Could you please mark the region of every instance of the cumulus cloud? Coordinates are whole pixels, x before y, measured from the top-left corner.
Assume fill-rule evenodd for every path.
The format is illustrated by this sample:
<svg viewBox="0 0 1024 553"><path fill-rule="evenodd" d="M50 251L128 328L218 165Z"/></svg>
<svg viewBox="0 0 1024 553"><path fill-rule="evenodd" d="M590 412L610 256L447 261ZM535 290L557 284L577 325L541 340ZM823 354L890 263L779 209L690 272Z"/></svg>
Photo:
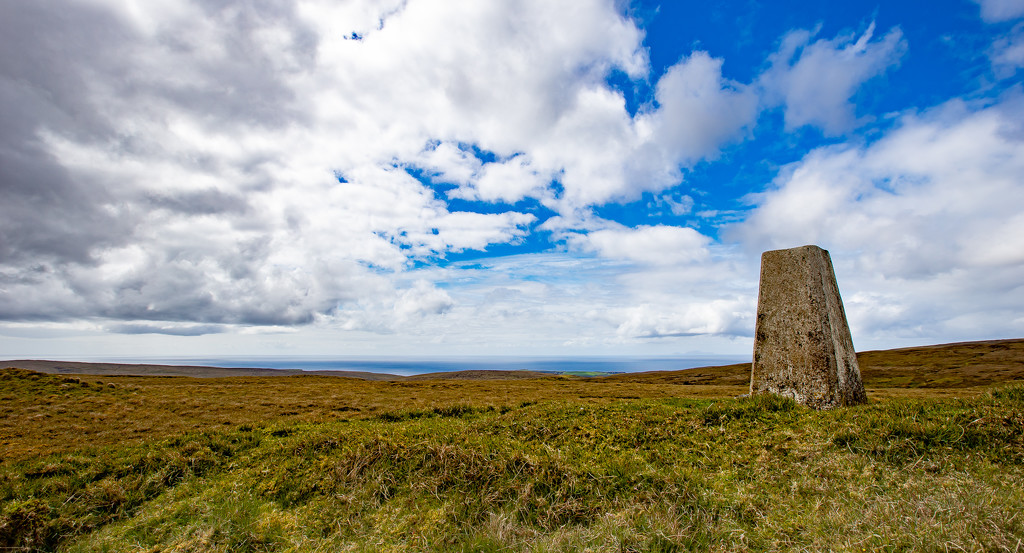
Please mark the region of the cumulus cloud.
<svg viewBox="0 0 1024 553"><path fill-rule="evenodd" d="M908 46L899 28L890 29L885 36L873 41L875 26L873 22L858 38L853 35L841 35L831 39L820 39L810 42L818 32L803 30L792 31L783 37L779 50L769 57L770 67L759 79L769 105L784 105L786 128L793 129L807 125L818 126L827 135L839 135L857 126L859 122L851 99L862 84L896 66Z"/></svg>
<svg viewBox="0 0 1024 553"><path fill-rule="evenodd" d="M708 245L711 239L690 228L659 225L655 226L641 226L634 228L616 227L597 230L584 234L575 234L568 238L570 246L608 258L623 259L650 265L672 265L702 261L709 258Z"/></svg>
<svg viewBox="0 0 1024 553"><path fill-rule="evenodd" d="M417 310L393 303L406 296L400 276L420 261L522 240L537 220L530 213L449 211L442 195L417 178L455 185L451 197L509 203L534 196L569 221L594 205L677 184L680 167L714 156L721 145L740 136L756 116L756 99L749 87L722 78L720 60L698 51L671 67L656 85L655 103L631 116L620 93L605 83L612 70L643 80L649 71L641 30L608 0L556 4L534 0L514 9L499 2L335 2L207 3L176 0L154 4L71 0L57 3L6 3L0 12L0 94L4 123L0 128L4 202L0 207L0 312L6 320L65 320L81 317L144 322L121 329L178 329L158 322L193 322L202 325L287 325L362 319L368 304L385 314L354 326L388 329ZM681 259L702 245L686 229L636 231L633 240L666 241L668 259ZM587 249L614 254L617 237L597 232ZM683 214L690 206L681 200L669 208Z"/></svg>
<svg viewBox="0 0 1024 553"><path fill-rule="evenodd" d="M862 85L896 67L908 46L899 29L826 38L805 30L786 34L761 77L747 84L724 77L727 61L702 51L689 52L655 79L648 62L643 30L610 0L496 2L397 0L242 2L64 0L0 4L0 320L25 322L82 321L112 333L242 336L251 331L310 324L332 331L395 333L475 348L482 341L515 353L524 341L589 344L695 335L748 336L757 289L751 250L815 242L837 246L839 264L878 278L855 283L848 305L863 328L879 330L891 320L941 321L950 328L973 325L982 309L1016 309L1015 304L995 305L980 289L1018 296L1022 227L1013 175L1020 175L1021 100L1010 96L991 106L956 103L903 117L898 128L870 146L845 145L816 150L784 170L733 232L737 247L685 226L616 224L597 215L608 202L644 200L654 214L722 221L723 205L708 206L681 183L688 171L751 135L761 107L782 106L789 131L809 124L837 136L861 125L853 102ZM550 239L550 252L436 265L435 261L537 238ZM608 83L612 74L652 85L652 96L628 108L625 95ZM993 63L1020 68L1017 35L1010 33L993 47ZM960 289L980 291L948 311L924 300ZM987 20L1010 20L1017 4L981 2Z"/></svg>
<svg viewBox="0 0 1024 553"><path fill-rule="evenodd" d="M548 183L523 151L537 133L575 108L562 89L594 90L613 66L639 78L647 68L638 28L603 1L554 7L540 1L511 21L501 4L400 2L211 4L176 1L147 6L99 1L50 4L4 4L0 19L5 55L0 58L4 124L0 133L4 199L0 215L0 311L7 320L44 320L82 317L253 325L302 324L333 316L359 298L379 303L404 292L388 272L404 272L415 259L518 241L536 218L530 214L454 212L403 168L409 165L429 167L440 178L456 183L476 182L476 193L485 200L513 200ZM484 165L463 146L471 142L511 155L507 160ZM389 312L400 318L417 311L400 308Z"/></svg>
<svg viewBox="0 0 1024 553"><path fill-rule="evenodd" d="M569 235L566 241L572 250L592 254L607 264L609 286L617 292L613 297L596 298L588 317L609 326L613 333L602 340L626 343L692 336L717 336L732 339L751 336L756 288L757 268L749 263L749 259L713 242L711 238L691 228L662 225L629 227L603 222L603 228ZM599 219L590 224L600 225Z"/></svg>
<svg viewBox="0 0 1024 553"><path fill-rule="evenodd" d="M397 283L395 289L386 294L364 294L353 298L325 323L329 327L338 328L349 331L364 331L385 334L400 332L413 335L421 335L438 327L426 324L427 320L448 313L457 304L446 291L423 279L418 279L410 283Z"/></svg>
<svg viewBox="0 0 1024 553"><path fill-rule="evenodd" d="M559 352L568 347L592 354L625 349L640 353L672 353L682 337L699 335L721 343L726 350L749 350L743 339L752 335L753 299L756 295L756 270L728 251L714 246L706 262L663 265L571 252L557 252L504 257L460 263L430 271L452 285L446 288L454 303L444 317L449 333L439 332L445 345L488 354L521 354L525 343L530 343L534 352ZM434 321L423 320L419 325L433 325Z"/></svg>
<svg viewBox="0 0 1024 553"><path fill-rule="evenodd" d="M553 205L564 214L582 206L635 198L643 191L660 191L681 181L680 167L689 167L701 160L716 158L720 147L740 138L757 117L757 96L748 86L723 78L721 59L713 58L705 52L697 52L670 67L658 81L655 90L655 104L631 118L625 110L625 101L621 94L604 88L582 90L576 100L575 109L556 123L550 135L538 144L532 155L540 167L548 167L551 174L558 174L564 191L560 202Z"/></svg>
<svg viewBox="0 0 1024 553"><path fill-rule="evenodd" d="M722 59L713 58L705 52L696 52L670 68L657 84L655 97L660 108L641 119L642 134L650 133L650 139L672 157L670 164L690 163L702 159L715 157L722 145L741 136L741 131L753 122L757 115L758 99L751 87L722 78Z"/></svg>
<svg viewBox="0 0 1024 553"><path fill-rule="evenodd" d="M650 304L646 304L621 309L614 313L620 321L615 331L622 339L648 339L716 335L749 335L750 307L749 302L741 300L710 300L710 301L676 304L670 309Z"/></svg>
<svg viewBox="0 0 1024 553"><path fill-rule="evenodd" d="M782 172L770 190L752 197L755 207L746 220L732 229L732 236L754 251L815 243L832 250L838 274L856 275L839 285L851 294L847 310L857 329L877 337L885 331L905 335L949 334L980 337L1024 332L1013 314L1023 309L1021 283L1024 279L1024 236L1019 206L1024 202L1020 180L1024 170L1023 100L1016 91L993 105L970 105L956 99L926 112L905 114L896 129L869 147L842 145L815 150ZM1003 312L1002 326L971 327L968 321L980 321L983 313Z"/></svg>
<svg viewBox="0 0 1024 553"><path fill-rule="evenodd" d="M447 142L434 142L428 144L415 160L414 164L426 171L434 178L442 182L458 185L466 185L471 181L476 173L480 170L482 163L472 152L458 144Z"/></svg>
<svg viewBox="0 0 1024 553"><path fill-rule="evenodd" d="M493 202L497 201L514 202L528 196L542 196L551 180L551 175L540 171L534 167L527 155L515 155L510 159L482 164L471 180L472 186L455 190L450 196Z"/></svg>
<svg viewBox="0 0 1024 553"><path fill-rule="evenodd" d="M406 321L412 317L430 315L437 315L445 313L452 308L453 302L450 296L443 290L439 290L425 280L417 280L413 286L400 293L395 303L394 310L398 316L399 321Z"/></svg>

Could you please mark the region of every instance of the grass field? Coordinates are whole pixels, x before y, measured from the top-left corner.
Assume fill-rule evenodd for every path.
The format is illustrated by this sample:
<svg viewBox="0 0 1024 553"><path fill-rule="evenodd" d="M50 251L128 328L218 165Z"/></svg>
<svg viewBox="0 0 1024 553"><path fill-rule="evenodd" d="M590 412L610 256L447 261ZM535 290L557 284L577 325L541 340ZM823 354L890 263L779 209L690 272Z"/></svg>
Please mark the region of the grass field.
<svg viewBox="0 0 1024 553"><path fill-rule="evenodd" d="M864 353L860 357L871 404L821 413L775 398L734 399L745 390L742 366L595 378L473 379L376 381L320 376L204 378L58 375L15 369L0 370L0 549L31 551L681 551L693 550L918 551L1024 551L1024 340Z"/></svg>

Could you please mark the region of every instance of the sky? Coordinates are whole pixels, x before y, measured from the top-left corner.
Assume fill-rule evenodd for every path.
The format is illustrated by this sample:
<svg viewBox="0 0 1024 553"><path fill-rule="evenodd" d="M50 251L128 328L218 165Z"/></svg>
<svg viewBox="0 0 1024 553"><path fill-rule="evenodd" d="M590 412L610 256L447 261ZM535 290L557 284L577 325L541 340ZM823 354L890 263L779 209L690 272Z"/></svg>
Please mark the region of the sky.
<svg viewBox="0 0 1024 553"><path fill-rule="evenodd" d="M1024 336L1024 0L623 2L607 0L164 0L0 0L0 358L133 358L205 356L637 356L750 355L761 252L816 243L830 252L857 350Z"/></svg>

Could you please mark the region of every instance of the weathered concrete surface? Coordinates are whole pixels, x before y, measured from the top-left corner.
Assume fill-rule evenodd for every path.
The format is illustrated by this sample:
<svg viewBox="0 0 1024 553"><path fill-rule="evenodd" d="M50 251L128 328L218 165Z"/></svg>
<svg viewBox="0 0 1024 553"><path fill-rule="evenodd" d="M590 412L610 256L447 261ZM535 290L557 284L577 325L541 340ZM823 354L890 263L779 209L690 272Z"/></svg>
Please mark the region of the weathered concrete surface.
<svg viewBox="0 0 1024 553"><path fill-rule="evenodd" d="M767 251L762 254L760 282L750 394L772 393L794 398L797 402L818 409L827 409L867 402L848 325L829 254L819 247L811 245L791 249Z"/></svg>

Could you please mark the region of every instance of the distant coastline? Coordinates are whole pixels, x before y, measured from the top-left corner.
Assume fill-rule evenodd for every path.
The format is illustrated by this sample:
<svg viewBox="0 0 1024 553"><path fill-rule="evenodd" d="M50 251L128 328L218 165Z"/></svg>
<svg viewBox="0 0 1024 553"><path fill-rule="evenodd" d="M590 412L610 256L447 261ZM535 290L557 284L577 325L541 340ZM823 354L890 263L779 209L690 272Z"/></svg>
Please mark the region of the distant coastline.
<svg viewBox="0 0 1024 553"><path fill-rule="evenodd" d="M428 374L474 371L515 372L578 375L603 375L658 371L673 371L707 366L749 362L749 356L714 356L630 358L623 357L464 357L419 359L411 358L379 358L279 357L258 357L180 358L109 358L101 360L14 360L0 361L0 366L11 366L44 372L88 374L134 374L160 376L268 376L294 374L312 374L346 376L370 379L383 379L413 377Z"/></svg>
<svg viewBox="0 0 1024 553"><path fill-rule="evenodd" d="M0 361L0 368L10 367L51 374L104 376L179 377L323 376L382 381L451 380L506 380L556 377L594 377L605 381L667 384L749 386L750 359L736 356L695 356L674 358L666 357L633 358L617 357L467 357L444 359L379 358L265 357L110 359L104 361L18 360ZM954 388L986 386L1024 379L1024 338L953 343L857 352L858 363L865 385L881 388Z"/></svg>
<svg viewBox="0 0 1024 553"><path fill-rule="evenodd" d="M491 357L484 356L439 358L400 358L366 357L336 358L300 357L215 358L197 359L163 359L160 364L177 364L182 361L226 368L255 366L276 369L296 369L308 371L327 371L336 370L394 374L400 376L413 376L422 374L471 370L521 370L559 373L578 372L622 373L661 370L676 370L749 361L749 356L637 357Z"/></svg>

